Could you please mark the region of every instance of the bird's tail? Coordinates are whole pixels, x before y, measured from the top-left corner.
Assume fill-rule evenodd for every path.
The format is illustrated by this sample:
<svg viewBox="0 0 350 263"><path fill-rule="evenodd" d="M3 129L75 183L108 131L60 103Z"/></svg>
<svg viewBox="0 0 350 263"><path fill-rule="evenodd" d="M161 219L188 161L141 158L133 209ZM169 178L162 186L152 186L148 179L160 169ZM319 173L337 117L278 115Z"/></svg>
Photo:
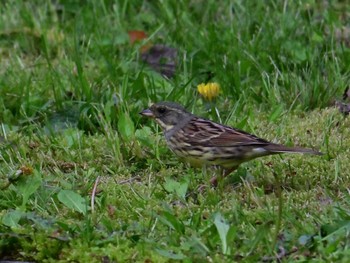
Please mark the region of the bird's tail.
<svg viewBox="0 0 350 263"><path fill-rule="evenodd" d="M323 155L323 153L316 151L312 149L305 148L299 147L288 147L283 145L277 144L271 144L264 147L264 148L270 152L273 153L301 153L317 155Z"/></svg>

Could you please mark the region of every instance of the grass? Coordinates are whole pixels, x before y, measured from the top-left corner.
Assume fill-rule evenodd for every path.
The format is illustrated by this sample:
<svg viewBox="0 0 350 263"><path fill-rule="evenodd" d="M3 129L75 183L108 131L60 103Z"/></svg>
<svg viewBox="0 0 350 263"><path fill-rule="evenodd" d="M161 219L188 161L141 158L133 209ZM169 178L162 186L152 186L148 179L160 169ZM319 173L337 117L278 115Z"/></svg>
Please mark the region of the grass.
<svg viewBox="0 0 350 263"><path fill-rule="evenodd" d="M99 262L150 262L305 261L347 262L349 258L350 179L349 152L350 145L349 120L333 107L334 100L339 99L350 83L350 49L347 37L349 8L343 1L318 2L271 1L267 2L235 1L220 3L216 1L88 1L5 1L0 4L0 73L0 146L0 258L5 260ZM150 103L162 100L178 101L198 115L218 120L276 142L320 149L326 155L320 156L286 155L263 158L244 164L219 187L202 193L195 191L200 184L207 182L215 171L202 172L179 162L168 150L158 126L137 114ZM160 44L176 48L178 52L176 75L168 80L141 62L140 46ZM223 90L216 101L210 104L201 98L196 89L197 85L204 82L218 82ZM129 43L128 31L143 30L149 38L133 45ZM219 114L207 110L215 106Z"/></svg>

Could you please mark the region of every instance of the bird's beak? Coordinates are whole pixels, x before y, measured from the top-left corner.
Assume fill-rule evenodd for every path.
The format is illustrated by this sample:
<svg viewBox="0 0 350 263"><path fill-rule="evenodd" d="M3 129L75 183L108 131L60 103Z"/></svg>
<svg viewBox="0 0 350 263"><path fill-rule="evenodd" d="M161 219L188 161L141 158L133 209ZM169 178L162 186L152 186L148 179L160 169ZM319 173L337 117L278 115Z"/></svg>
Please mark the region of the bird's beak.
<svg viewBox="0 0 350 263"><path fill-rule="evenodd" d="M139 114L146 117L149 117L153 118L154 116L154 115L150 109L146 109L142 111L139 113Z"/></svg>

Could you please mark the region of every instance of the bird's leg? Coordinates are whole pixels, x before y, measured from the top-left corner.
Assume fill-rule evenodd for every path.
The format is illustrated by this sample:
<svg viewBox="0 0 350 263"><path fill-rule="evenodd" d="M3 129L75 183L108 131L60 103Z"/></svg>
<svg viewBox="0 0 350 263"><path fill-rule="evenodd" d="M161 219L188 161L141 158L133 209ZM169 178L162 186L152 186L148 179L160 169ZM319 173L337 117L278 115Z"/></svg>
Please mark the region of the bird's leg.
<svg viewBox="0 0 350 263"><path fill-rule="evenodd" d="M232 167L228 169L224 169L223 172L223 178L224 178L230 174L238 168L238 166L233 166L235 167Z"/></svg>
<svg viewBox="0 0 350 263"><path fill-rule="evenodd" d="M215 187L218 185L218 181L223 179L231 173L238 168L238 166L234 166L234 167L227 169L223 169L222 174L217 176L215 176L210 180L210 184Z"/></svg>
<svg viewBox="0 0 350 263"><path fill-rule="evenodd" d="M200 184L198 188L197 189L198 192L203 192L208 186L205 184ZM207 167L208 166L204 165L202 167L202 173L203 177L206 177L207 173Z"/></svg>
<svg viewBox="0 0 350 263"><path fill-rule="evenodd" d="M215 176L210 179L210 186L215 187L217 187L219 182L231 173L238 168L238 166L234 166L234 167L227 169L223 169L221 172L221 174ZM197 189L197 191L202 192L209 186L205 184L201 184ZM205 169L204 171L206 171Z"/></svg>

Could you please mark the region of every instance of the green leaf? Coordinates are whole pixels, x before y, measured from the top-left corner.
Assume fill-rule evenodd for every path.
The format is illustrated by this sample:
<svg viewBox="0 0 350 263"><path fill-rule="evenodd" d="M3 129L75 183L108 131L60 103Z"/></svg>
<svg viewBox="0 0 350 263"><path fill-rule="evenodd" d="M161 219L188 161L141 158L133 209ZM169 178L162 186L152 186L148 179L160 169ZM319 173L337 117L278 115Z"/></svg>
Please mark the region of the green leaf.
<svg viewBox="0 0 350 263"><path fill-rule="evenodd" d="M324 240L331 238L338 235L339 236L344 235L345 232L350 230L350 221L348 220L343 220L330 224L326 224L321 226L321 231L323 239Z"/></svg>
<svg viewBox="0 0 350 263"><path fill-rule="evenodd" d="M140 144L142 144L151 148L153 147L155 143L153 133L150 127L146 126L145 126L141 128L143 129L137 129L135 133L136 138L142 143Z"/></svg>
<svg viewBox="0 0 350 263"><path fill-rule="evenodd" d="M270 114L269 119L271 122L275 122L283 113L284 109L284 106L281 104L279 105L274 108L272 113Z"/></svg>
<svg viewBox="0 0 350 263"><path fill-rule="evenodd" d="M118 33L114 35L113 44L114 45L122 45L131 43L129 41L129 36L126 32L122 31L118 32ZM109 37L106 39L110 39Z"/></svg>
<svg viewBox="0 0 350 263"><path fill-rule="evenodd" d="M325 40L324 39L322 35L317 33L318 32L313 32L312 37L311 36L312 41L317 43L321 43Z"/></svg>
<svg viewBox="0 0 350 263"><path fill-rule="evenodd" d="M180 253L175 253L171 251L162 249L155 249L157 252L158 253L162 256L170 259L181 260L185 258L185 255L184 255Z"/></svg>
<svg viewBox="0 0 350 263"><path fill-rule="evenodd" d="M108 123L111 123L112 119L112 117L115 113L116 112L115 109L115 105L113 101L111 100L106 102L103 108L105 118Z"/></svg>
<svg viewBox="0 0 350 263"><path fill-rule="evenodd" d="M87 211L87 209L86 200L78 194L70 190L61 190L58 194L57 196L59 201L69 208L81 213L85 215Z"/></svg>
<svg viewBox="0 0 350 263"><path fill-rule="evenodd" d="M119 116L118 125L118 130L124 140L128 142L131 141L132 138L135 134L135 129L134 124L128 113L123 113Z"/></svg>
<svg viewBox="0 0 350 263"><path fill-rule="evenodd" d="M225 219L220 213L216 213L215 215L214 222L215 225L220 237L222 245L222 250L223 254L227 254L228 253L227 240L227 234L230 228L229 223L228 225Z"/></svg>
<svg viewBox="0 0 350 263"><path fill-rule="evenodd" d="M301 47L294 50L294 57L300 62L302 62L306 60L307 58L307 49L303 47Z"/></svg>
<svg viewBox="0 0 350 263"><path fill-rule="evenodd" d="M178 221L177 217L170 213L166 211L164 211L161 213L163 214L158 216L159 220L172 229L182 234L184 234L185 230L184 224L179 220Z"/></svg>
<svg viewBox="0 0 350 263"><path fill-rule="evenodd" d="M170 178L166 178L165 181L164 187L167 191L171 193L175 193L179 196L185 199L187 191L189 182L185 178L182 182L178 182Z"/></svg>
<svg viewBox="0 0 350 263"><path fill-rule="evenodd" d="M79 144L79 142L80 142L84 132L80 130L73 128L69 129L66 129L63 134L68 147L72 147Z"/></svg>
<svg viewBox="0 0 350 263"><path fill-rule="evenodd" d="M210 253L210 249L207 246L201 239L201 238L194 236L192 236L185 239L181 242L181 250L184 251L193 251L193 253L205 255L208 253Z"/></svg>
<svg viewBox="0 0 350 263"><path fill-rule="evenodd" d="M249 117L248 116L244 116L241 121L237 124L234 126L240 129L242 129L246 128L248 121Z"/></svg>
<svg viewBox="0 0 350 263"><path fill-rule="evenodd" d="M21 194L23 198L22 203L22 207L24 207L28 201L29 197L34 193L35 193L42 183L42 181L41 177L38 172L37 173L35 170L34 175L22 176L24 177L20 180L19 180L17 185L16 186L18 193L20 193Z"/></svg>
<svg viewBox="0 0 350 263"><path fill-rule="evenodd" d="M2 221L3 224L9 227L19 227L19 225L18 223L21 218L23 214L23 212L17 210L13 210L11 211L10 211L3 216Z"/></svg>
<svg viewBox="0 0 350 263"><path fill-rule="evenodd" d="M258 227L256 232L255 233L254 239L252 241L250 247L250 252L248 253L252 253L255 250L259 243L263 241L268 236L271 231L270 222L266 222Z"/></svg>

